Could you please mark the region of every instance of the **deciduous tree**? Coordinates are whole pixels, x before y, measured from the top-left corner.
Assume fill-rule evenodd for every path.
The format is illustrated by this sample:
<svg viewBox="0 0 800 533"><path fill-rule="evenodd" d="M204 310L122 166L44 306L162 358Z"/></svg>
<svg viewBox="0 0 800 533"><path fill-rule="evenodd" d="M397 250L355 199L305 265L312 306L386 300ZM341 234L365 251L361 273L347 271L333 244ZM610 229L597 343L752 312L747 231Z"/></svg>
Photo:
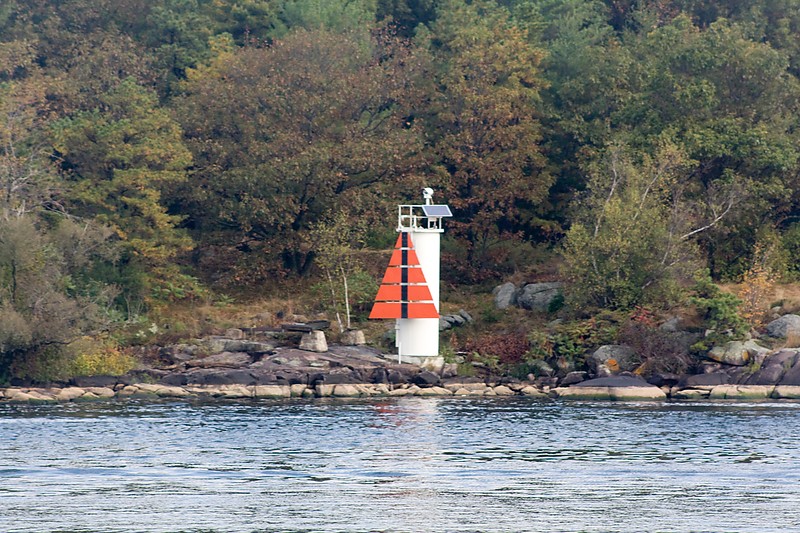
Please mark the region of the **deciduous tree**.
<svg viewBox="0 0 800 533"><path fill-rule="evenodd" d="M429 111L432 139L449 203L454 209L453 231L462 238L468 252L466 259L479 268L489 248L499 237L510 238L518 231L528 231L536 225L537 204L547 197L552 178L545 170L541 149L540 104L539 92L544 85L539 67L544 52L529 43L525 31L516 25L506 10L489 1L463 2L443 2L429 39L431 51L438 68L434 100Z"/></svg>
<svg viewBox="0 0 800 533"><path fill-rule="evenodd" d="M187 178L186 170L191 163L191 155L183 143L181 127L158 105L156 95L129 79L101 97L102 107L90 112L80 112L55 124L56 148L64 171L69 179L69 210L76 215L99 222L113 228L124 251L122 267L126 275L142 278L146 289L171 281L175 274L174 262L178 253L190 249L191 241L178 226L182 217L168 213L164 197Z"/></svg>
<svg viewBox="0 0 800 533"><path fill-rule="evenodd" d="M185 191L184 207L192 214L191 221L207 238L215 232L219 242L246 252L249 264L275 259L275 255L264 255L264 245L278 254L287 270L300 274L306 273L314 256L307 233L323 214L338 210L350 210L356 205L369 205L372 213L380 212L382 192L408 178L420 162L421 143L418 128L409 118L416 93L414 80L416 60L406 45L386 33L367 40L361 33L339 35L322 29L313 31L299 30L267 47L223 51L210 65L191 72L177 107L198 167L193 187ZM353 200L356 195L371 200L358 204Z"/></svg>

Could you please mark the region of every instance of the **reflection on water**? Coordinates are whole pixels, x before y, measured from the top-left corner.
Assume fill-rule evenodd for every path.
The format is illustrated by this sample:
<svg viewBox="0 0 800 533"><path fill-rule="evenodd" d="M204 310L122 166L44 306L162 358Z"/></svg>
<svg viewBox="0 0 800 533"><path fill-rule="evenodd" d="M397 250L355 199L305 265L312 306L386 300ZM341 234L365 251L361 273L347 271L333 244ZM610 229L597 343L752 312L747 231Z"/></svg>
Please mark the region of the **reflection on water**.
<svg viewBox="0 0 800 533"><path fill-rule="evenodd" d="M725 403L669 404L557 403L520 399L459 399L403 398L388 400L193 404L119 402L38 406L0 404L0 532L183 531L773 531L800 530L800 403Z"/></svg>

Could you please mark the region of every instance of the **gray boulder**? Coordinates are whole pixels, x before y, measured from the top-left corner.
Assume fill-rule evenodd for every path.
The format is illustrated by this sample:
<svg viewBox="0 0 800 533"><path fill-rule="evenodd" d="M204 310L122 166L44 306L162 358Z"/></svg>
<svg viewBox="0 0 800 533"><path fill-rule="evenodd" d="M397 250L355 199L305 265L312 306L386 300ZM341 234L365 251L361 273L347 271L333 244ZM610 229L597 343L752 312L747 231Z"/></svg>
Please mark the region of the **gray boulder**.
<svg viewBox="0 0 800 533"><path fill-rule="evenodd" d="M316 381L318 382L322 382L327 385L340 384L354 384L364 382L359 376L352 372L344 371L340 372L336 373L325 374L319 377Z"/></svg>
<svg viewBox="0 0 800 533"><path fill-rule="evenodd" d="M228 340L224 342L225 351L236 351L253 354L273 353L277 345L276 343L241 340Z"/></svg>
<svg viewBox="0 0 800 533"><path fill-rule="evenodd" d="M747 378L745 384L750 385L774 385L779 384L787 369L781 365L773 364L771 365L764 366Z"/></svg>
<svg viewBox="0 0 800 533"><path fill-rule="evenodd" d="M798 355L800 355L800 351L797 349L784 349L769 355L765 360L763 364L764 366L771 365L780 365L787 369L792 367L799 360Z"/></svg>
<svg viewBox="0 0 800 533"><path fill-rule="evenodd" d="M716 346L710 350L706 357L710 360L729 365L738 366L742 366L754 362L763 362L770 350L761 346L752 340L744 341L731 341L721 346Z"/></svg>
<svg viewBox="0 0 800 533"><path fill-rule="evenodd" d="M586 380L572 386L574 387L654 387L641 378L635 376L623 375L618 376L611 376Z"/></svg>
<svg viewBox="0 0 800 533"><path fill-rule="evenodd" d="M731 377L725 372L712 372L714 373L699 374L687 376L678 383L678 388L684 389L685 388L710 387L727 384L731 383Z"/></svg>
<svg viewBox="0 0 800 533"><path fill-rule="evenodd" d="M508 282L495 288L492 292L494 298L494 302L497 309L506 309L516 304L519 292L516 286L512 282Z"/></svg>
<svg viewBox="0 0 800 533"><path fill-rule="evenodd" d="M647 382L653 385L660 387L668 386L669 387L673 386L680 382L681 377L677 374L665 372L659 372L651 375L647 378Z"/></svg>
<svg viewBox="0 0 800 533"><path fill-rule="evenodd" d="M176 364L188 361L194 358L198 350L196 345L179 344L161 347L159 351L159 356L162 361L167 364Z"/></svg>
<svg viewBox="0 0 800 533"><path fill-rule="evenodd" d="M242 340L245 336L243 330L236 328L230 328L225 331L225 337L235 340Z"/></svg>
<svg viewBox="0 0 800 533"><path fill-rule="evenodd" d="M591 371L598 377L608 376L615 373L625 371L633 371L640 362L640 358L632 347L621 345L605 345L600 347L586 359Z"/></svg>
<svg viewBox="0 0 800 533"><path fill-rule="evenodd" d="M743 376L745 378L738 382L750 385L776 385L782 382L788 370L792 369L798 358L798 350L782 350L775 353L769 354L765 359L758 370L752 374ZM790 380L795 379L790 376Z"/></svg>
<svg viewBox="0 0 800 533"><path fill-rule="evenodd" d="M569 372L562 380L559 385L564 387L577 384L582 382L586 380L588 376L586 372L575 371L573 372Z"/></svg>
<svg viewBox="0 0 800 533"><path fill-rule="evenodd" d="M769 336L777 338L786 338L792 335L800 335L800 316L793 314L787 314L769 323L766 327L766 331Z"/></svg>
<svg viewBox="0 0 800 533"><path fill-rule="evenodd" d="M547 312L551 304L561 293L562 284L557 281L552 283L538 283L528 284L524 286L518 295L517 300L517 304L524 309L540 312Z"/></svg>
<svg viewBox="0 0 800 533"><path fill-rule="evenodd" d="M219 369L195 369L186 374L187 384L210 385L250 384L256 381L252 374L243 370Z"/></svg>
<svg viewBox="0 0 800 533"><path fill-rule="evenodd" d="M439 330L442 331L455 327L463 326L468 321L460 314L456 314L452 315L446 315L440 316L439 321Z"/></svg>
<svg viewBox="0 0 800 533"><path fill-rule="evenodd" d="M324 332L320 330L314 330L303 334L300 342L299 349L302 350L319 353L323 353L328 351L328 347Z"/></svg>
<svg viewBox="0 0 800 533"><path fill-rule="evenodd" d="M438 384L441 378L436 374L429 371L423 370L416 375L412 377L411 382L421 387L431 387Z"/></svg>
<svg viewBox="0 0 800 533"><path fill-rule="evenodd" d="M187 384L188 380L186 375L182 373L171 373L164 376L159 380L159 383L164 385L171 386L182 386Z"/></svg>
<svg viewBox="0 0 800 533"><path fill-rule="evenodd" d="M224 352L234 352L265 353L274 350L276 346L274 343L267 343L252 341L241 339L234 339L222 337L209 337L198 341L198 347L194 350L208 354L214 354Z"/></svg>
<svg viewBox="0 0 800 533"><path fill-rule="evenodd" d="M536 375L541 376L546 376L550 377L554 376L556 372L554 368L545 361L540 359L532 361L529 365Z"/></svg>
<svg viewBox="0 0 800 533"><path fill-rule="evenodd" d="M95 375L93 376L78 376L71 379L70 384L75 387L83 388L92 387L114 387L118 382L118 378L110 375Z"/></svg>
<svg viewBox="0 0 800 533"><path fill-rule="evenodd" d="M560 387L552 391L560 398L582 400L617 400L630 401L653 400L662 401L666 399L666 394L658 387L649 384L643 380L634 376L613 376L589 380L567 387Z"/></svg>
<svg viewBox="0 0 800 533"><path fill-rule="evenodd" d="M363 330L348 330L343 332L341 336L341 343L345 345L354 346L360 346L366 344L365 334L364 334Z"/></svg>
<svg viewBox="0 0 800 533"><path fill-rule="evenodd" d="M799 361L786 371L781 380L779 384L783 386L800 386L800 361Z"/></svg>

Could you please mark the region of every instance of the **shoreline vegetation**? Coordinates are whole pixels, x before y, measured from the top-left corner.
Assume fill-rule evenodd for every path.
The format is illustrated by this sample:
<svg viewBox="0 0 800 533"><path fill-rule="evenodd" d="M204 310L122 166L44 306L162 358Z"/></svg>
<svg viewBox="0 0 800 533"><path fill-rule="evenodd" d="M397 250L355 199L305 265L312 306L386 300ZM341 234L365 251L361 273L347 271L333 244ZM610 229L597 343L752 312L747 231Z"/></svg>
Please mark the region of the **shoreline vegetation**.
<svg viewBox="0 0 800 533"><path fill-rule="evenodd" d="M360 328L377 352L392 351L385 324L366 321L395 240L397 205L418 202L423 186L453 210L441 239L442 355L449 370L438 379L475 379L494 387L524 382L544 395L598 378L641 378L668 395L691 375L713 376L696 387L795 386L800 326L789 324L784 335L768 331L774 321L800 314L800 16L796 0L626 2L601 0L4 0L0 13L0 382L4 397L22 397L24 387L53 384L63 389L86 376L118 376L100 389L161 384L162 373L186 376L164 386L306 386L321 395L310 369L296 382L269 381L257 366L297 339L245 338L271 348L217 350L204 340L233 328L273 328L288 320L329 320L332 345L345 345L346 330ZM225 364L240 376L224 384L198 381L197 361L226 352L237 354ZM354 375L351 382L329 385L408 384ZM129 381L140 370L150 378Z"/></svg>

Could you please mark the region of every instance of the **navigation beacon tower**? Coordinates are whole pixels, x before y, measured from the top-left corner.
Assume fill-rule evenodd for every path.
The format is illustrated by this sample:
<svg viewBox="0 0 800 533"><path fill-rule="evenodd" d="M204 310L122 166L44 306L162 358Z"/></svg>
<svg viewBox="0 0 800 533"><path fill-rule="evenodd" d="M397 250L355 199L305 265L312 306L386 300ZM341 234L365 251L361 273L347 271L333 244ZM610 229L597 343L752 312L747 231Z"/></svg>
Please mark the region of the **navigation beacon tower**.
<svg viewBox="0 0 800 533"><path fill-rule="evenodd" d="M442 219L453 215L447 205L433 204L433 190L426 187L423 191L424 205L399 205L397 228L399 234L392 257L375 300L369 319L396 319L396 344L399 361L428 366L437 366L439 356L439 297L440 275L440 237L443 232Z"/></svg>

